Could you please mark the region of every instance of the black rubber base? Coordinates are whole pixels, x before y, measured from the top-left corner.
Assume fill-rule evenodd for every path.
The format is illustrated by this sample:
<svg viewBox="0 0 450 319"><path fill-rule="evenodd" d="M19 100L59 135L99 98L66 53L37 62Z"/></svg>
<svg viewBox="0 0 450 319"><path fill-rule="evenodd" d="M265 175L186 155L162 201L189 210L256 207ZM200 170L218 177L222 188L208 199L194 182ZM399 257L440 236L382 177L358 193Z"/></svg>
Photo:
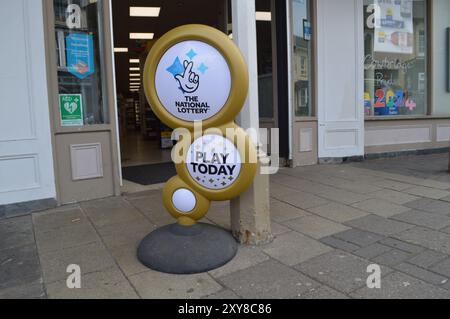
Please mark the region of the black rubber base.
<svg viewBox="0 0 450 319"><path fill-rule="evenodd" d="M138 249L138 258L142 264L156 271L173 274L194 274L206 272L220 267L226 264L233 259L236 255L238 247L237 243L230 233L221 228L207 224L200 223L193 226L181 226L177 224L169 225L158 229L147 236L141 243Z"/></svg>

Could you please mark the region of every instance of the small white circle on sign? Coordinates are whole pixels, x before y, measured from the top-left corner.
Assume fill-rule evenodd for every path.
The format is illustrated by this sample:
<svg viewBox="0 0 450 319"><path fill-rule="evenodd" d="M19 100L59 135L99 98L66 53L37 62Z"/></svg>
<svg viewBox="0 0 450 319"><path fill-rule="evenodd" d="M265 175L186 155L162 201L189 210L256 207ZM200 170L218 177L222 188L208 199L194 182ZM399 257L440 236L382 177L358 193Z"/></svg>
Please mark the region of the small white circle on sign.
<svg viewBox="0 0 450 319"><path fill-rule="evenodd" d="M212 46L204 42L191 40L178 43L167 50L162 57L157 67L155 79L156 92L161 103L168 112L177 118L182 120L191 122L196 121L203 121L211 118L220 112L228 100L231 89L231 73L227 62L220 52Z"/></svg>
<svg viewBox="0 0 450 319"><path fill-rule="evenodd" d="M194 141L190 148L187 157L186 163L189 173L195 182L208 189L215 190L220 190L228 188L235 183L240 174L242 162L240 154L237 148L227 139L218 135L206 135Z"/></svg>
<svg viewBox="0 0 450 319"><path fill-rule="evenodd" d="M172 202L175 208L182 213L188 213L194 210L197 204L195 195L189 190L185 189L179 189L173 194L172 198Z"/></svg>

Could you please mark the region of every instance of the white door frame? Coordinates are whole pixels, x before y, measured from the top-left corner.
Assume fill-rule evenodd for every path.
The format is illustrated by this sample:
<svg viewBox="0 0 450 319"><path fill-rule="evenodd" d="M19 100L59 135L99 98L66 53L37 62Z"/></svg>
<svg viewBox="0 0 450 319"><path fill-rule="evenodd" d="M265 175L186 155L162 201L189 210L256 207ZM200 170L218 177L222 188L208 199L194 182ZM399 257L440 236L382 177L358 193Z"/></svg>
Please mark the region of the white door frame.
<svg viewBox="0 0 450 319"><path fill-rule="evenodd" d="M363 0L317 0L317 15L318 63L317 70L319 137L319 158L339 158L364 155L364 123L363 96L364 72L363 57L364 53L363 24Z"/></svg>
<svg viewBox="0 0 450 319"><path fill-rule="evenodd" d="M14 0L0 2L0 20L1 28L0 35L3 45L0 57L3 62L3 67L0 71L0 94L2 98L0 116L5 116L0 122L0 205L4 205L21 202L55 198L56 194L49 107L48 87L45 48L43 6L43 1Z"/></svg>

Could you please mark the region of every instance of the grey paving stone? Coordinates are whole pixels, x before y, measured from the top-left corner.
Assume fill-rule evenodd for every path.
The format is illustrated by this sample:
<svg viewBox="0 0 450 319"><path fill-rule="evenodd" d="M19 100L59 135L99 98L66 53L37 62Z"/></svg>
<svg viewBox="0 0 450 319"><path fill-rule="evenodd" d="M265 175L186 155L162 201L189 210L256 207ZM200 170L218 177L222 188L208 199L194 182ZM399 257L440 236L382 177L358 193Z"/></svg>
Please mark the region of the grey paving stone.
<svg viewBox="0 0 450 319"><path fill-rule="evenodd" d="M129 277L131 283L142 298L147 299L196 299L208 296L223 290L223 287L207 274L185 275L175 275L165 274L149 270L149 271Z"/></svg>
<svg viewBox="0 0 450 319"><path fill-rule="evenodd" d="M226 289L216 293L203 298L205 299L220 300L233 300L242 299L232 291L228 289Z"/></svg>
<svg viewBox="0 0 450 319"><path fill-rule="evenodd" d="M395 272L390 274L383 279L381 289L371 289L364 287L350 295L355 298L372 299L439 299L443 298L447 299L450 298L450 291L439 288L420 280L399 272Z"/></svg>
<svg viewBox="0 0 450 319"><path fill-rule="evenodd" d="M360 247L365 247L375 243L379 241L385 237L369 232L361 230L355 229L350 229L352 230L345 231L341 233L335 234L334 237L354 244L359 246Z"/></svg>
<svg viewBox="0 0 450 319"><path fill-rule="evenodd" d="M33 214L33 222L36 232L48 232L63 227L72 226L77 224L88 223L87 219L80 207L71 207L65 211L64 209L47 211L46 212L38 213Z"/></svg>
<svg viewBox="0 0 450 319"><path fill-rule="evenodd" d="M241 246L238 251L236 257L226 265L218 269L209 272L210 275L215 278L219 278L241 270L249 268L265 261L269 260L269 257L263 253L261 249L256 247L251 247Z"/></svg>
<svg viewBox="0 0 450 319"><path fill-rule="evenodd" d="M381 180L377 180L373 181L373 184L380 187L392 190L398 191L402 191L408 188L410 188L414 186L415 185L404 183L403 183L396 181L387 179L383 179Z"/></svg>
<svg viewBox="0 0 450 319"><path fill-rule="evenodd" d="M6 249L0 251L0 289L11 288L11 287L27 285L31 284L38 280L41 280L41 272L39 260L35 244L25 246L17 247Z"/></svg>
<svg viewBox="0 0 450 319"><path fill-rule="evenodd" d="M324 198L347 205L355 204L356 203L361 202L370 198L369 196L359 194L349 191L341 189L334 188L330 188L332 189L317 192L317 195Z"/></svg>
<svg viewBox="0 0 450 319"><path fill-rule="evenodd" d="M449 280L450 279L443 276L441 276L427 270L408 263L404 263L397 265L395 268L400 271L414 277L434 285L440 286L446 284Z"/></svg>
<svg viewBox="0 0 450 319"><path fill-rule="evenodd" d="M408 211L409 209L403 206L387 202L388 201L382 201L378 199L370 199L365 201L354 204L352 206L368 212L382 217L389 217Z"/></svg>
<svg viewBox="0 0 450 319"><path fill-rule="evenodd" d="M367 269L371 262L345 252L339 251L334 251L315 258L296 266L295 268L314 279L341 292L347 293L366 285L366 281L368 276ZM388 268L382 267L382 273L386 275L389 271Z"/></svg>
<svg viewBox="0 0 450 319"><path fill-rule="evenodd" d="M0 221L0 250L29 245L34 243L34 237L32 225L31 218L30 216L24 216Z"/></svg>
<svg viewBox="0 0 450 319"><path fill-rule="evenodd" d="M352 253L360 257L365 258L370 260L383 254L394 249L391 247L387 246L377 243L371 245L357 250Z"/></svg>
<svg viewBox="0 0 450 319"><path fill-rule="evenodd" d="M273 236L277 236L282 235L293 231L289 228L278 223L272 221L271 226L271 228Z"/></svg>
<svg viewBox="0 0 450 319"><path fill-rule="evenodd" d="M369 183L357 181L353 181L355 182L350 182L342 183L336 187L346 190L360 194L366 195L368 194L383 190L381 188Z"/></svg>
<svg viewBox="0 0 450 319"><path fill-rule="evenodd" d="M356 245L340 239L330 236L331 237L326 237L320 240L322 243L332 247L336 249L339 249L348 252L352 252L359 249L360 247Z"/></svg>
<svg viewBox="0 0 450 319"><path fill-rule="evenodd" d="M374 262L380 264L391 267L399 264L410 258L412 254L401 250L393 249L380 255L374 258L373 259Z"/></svg>
<svg viewBox="0 0 450 319"><path fill-rule="evenodd" d="M332 249L316 240L307 237L301 234L295 232L291 232L276 237L272 243L263 247L263 251L270 256L288 266L292 266L317 256L328 252Z"/></svg>
<svg viewBox="0 0 450 319"><path fill-rule="evenodd" d="M342 223L348 221L368 215L368 213L350 206L338 203L332 203L321 206L308 209L311 212L322 217L333 220L337 222Z"/></svg>
<svg viewBox="0 0 450 319"><path fill-rule="evenodd" d="M402 233L394 235L395 238L418 245L447 254L450 254L450 234L446 234L441 232L431 230L427 228L420 227L416 227Z"/></svg>
<svg viewBox="0 0 450 319"><path fill-rule="evenodd" d="M445 215L449 215L450 213L450 203L438 200L428 199L424 198L426 199L422 199L405 204L405 206L409 207L410 208L438 214Z"/></svg>
<svg viewBox="0 0 450 319"><path fill-rule="evenodd" d="M450 226L448 227L447 227L441 230L441 231L445 233L450 234Z"/></svg>
<svg viewBox="0 0 450 319"><path fill-rule="evenodd" d="M440 262L431 268L431 270L432 270L447 277L448 278L450 278L450 258L447 258L447 259L441 262Z"/></svg>
<svg viewBox="0 0 450 319"><path fill-rule="evenodd" d="M434 188L425 187L421 186L416 186L418 187L409 188L403 191L410 194L419 196L438 200L439 199L444 198L450 196L450 192Z"/></svg>
<svg viewBox="0 0 450 319"><path fill-rule="evenodd" d="M310 214L303 210L298 208L276 200L272 200L270 204L271 219L279 223L282 223L291 220L303 217L310 215Z"/></svg>
<svg viewBox="0 0 450 319"><path fill-rule="evenodd" d="M285 186L277 183L270 183L270 196L273 198L278 199L282 197L299 193L299 191L290 187Z"/></svg>
<svg viewBox="0 0 450 319"><path fill-rule="evenodd" d="M48 232L42 233L36 233L36 242L40 253L46 253L59 250L76 247L95 242L99 242L100 240L95 231L93 227L89 224L76 224L76 225L65 227L59 228Z"/></svg>
<svg viewBox="0 0 450 319"><path fill-rule="evenodd" d="M428 268L442 261L448 257L447 255L431 250L426 250L412 258L408 260L408 263L424 268Z"/></svg>
<svg viewBox="0 0 450 319"><path fill-rule="evenodd" d="M443 198L439 199L442 201L450 202L450 196Z"/></svg>
<svg viewBox="0 0 450 319"><path fill-rule="evenodd" d="M40 257L44 280L45 283L51 283L65 279L69 275L66 271L69 265L75 264L80 266L82 275L110 268L115 265L114 261L104 246L101 243L95 242L94 243L67 249L41 254Z"/></svg>
<svg viewBox="0 0 450 319"><path fill-rule="evenodd" d="M127 277L148 271L148 268L139 261L137 257L137 252L138 246L140 242L133 243L129 243L109 249L109 251L114 259L121 270Z"/></svg>
<svg viewBox="0 0 450 319"><path fill-rule="evenodd" d="M7 299L42 299L46 298L46 295L42 281L41 279L36 281L25 285L16 286L4 289L0 289L0 299L4 300Z"/></svg>
<svg viewBox="0 0 450 319"><path fill-rule="evenodd" d="M430 213L422 211L416 210L411 210L411 211L390 217L393 219L406 222L410 224L413 224L418 226L422 226L436 230L444 228L450 225L450 217L442 215Z"/></svg>
<svg viewBox="0 0 450 319"><path fill-rule="evenodd" d="M69 289L65 280L60 281L53 283L47 285L47 294L50 299L135 299L139 298L138 296L130 284L116 267L109 269L84 275L81 279L81 289Z"/></svg>
<svg viewBox="0 0 450 319"><path fill-rule="evenodd" d="M364 217L350 221L344 224L346 225L363 230L385 236L389 236L406 230L415 226L401 222L391 220L375 215L370 215L365 217Z"/></svg>
<svg viewBox="0 0 450 319"><path fill-rule="evenodd" d="M287 221L282 224L296 231L311 237L318 239L326 237L346 230L351 229L350 228L334 222L325 219L321 217L315 216L306 216L298 219Z"/></svg>
<svg viewBox="0 0 450 319"><path fill-rule="evenodd" d="M325 286L320 286L319 288L315 288L310 292L302 295L301 298L307 300L307 299L322 300L336 300L349 299L349 297L344 294L337 291L329 287Z"/></svg>
<svg viewBox="0 0 450 319"><path fill-rule="evenodd" d="M417 254L426 249L422 247L415 245L393 238L386 238L382 240L381 239L380 244L381 244L394 248L405 251L406 252L414 254Z"/></svg>
<svg viewBox="0 0 450 319"><path fill-rule="evenodd" d="M301 209L306 209L306 210L310 208L320 206L328 203L328 201L324 199L311 194L303 193L297 192L299 193L283 195L275 198L280 201L284 202Z"/></svg>
<svg viewBox="0 0 450 319"><path fill-rule="evenodd" d="M379 191L368 194L369 195L375 198L397 204L401 205L419 199L419 197L392 190L388 190L384 189Z"/></svg>
<svg viewBox="0 0 450 319"><path fill-rule="evenodd" d="M224 285L232 290L241 297L248 299L273 299L300 298L304 295L310 293L313 289L318 288L320 284L292 269L272 260L270 260L248 269L232 274L221 279Z"/></svg>

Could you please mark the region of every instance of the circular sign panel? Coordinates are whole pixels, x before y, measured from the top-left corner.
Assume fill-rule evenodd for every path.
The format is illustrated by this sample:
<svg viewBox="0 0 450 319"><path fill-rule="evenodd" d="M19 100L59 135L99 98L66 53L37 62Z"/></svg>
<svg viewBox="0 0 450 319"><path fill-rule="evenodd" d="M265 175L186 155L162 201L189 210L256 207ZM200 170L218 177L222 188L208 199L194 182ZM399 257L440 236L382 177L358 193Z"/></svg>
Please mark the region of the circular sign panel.
<svg viewBox="0 0 450 319"><path fill-rule="evenodd" d="M190 122L207 120L218 114L228 101L231 89L231 74L230 69L225 59L217 49L210 45L200 41L188 40L176 44L169 48L162 56L157 66L155 78L156 93L163 107L172 115L181 120Z"/></svg>
<svg viewBox="0 0 450 319"><path fill-rule="evenodd" d="M234 184L240 175L242 163L240 154L237 148L227 139L218 135L206 135L196 140L190 147L187 156L186 164L189 174L195 182L204 187L211 190L222 190L227 188Z"/></svg>

